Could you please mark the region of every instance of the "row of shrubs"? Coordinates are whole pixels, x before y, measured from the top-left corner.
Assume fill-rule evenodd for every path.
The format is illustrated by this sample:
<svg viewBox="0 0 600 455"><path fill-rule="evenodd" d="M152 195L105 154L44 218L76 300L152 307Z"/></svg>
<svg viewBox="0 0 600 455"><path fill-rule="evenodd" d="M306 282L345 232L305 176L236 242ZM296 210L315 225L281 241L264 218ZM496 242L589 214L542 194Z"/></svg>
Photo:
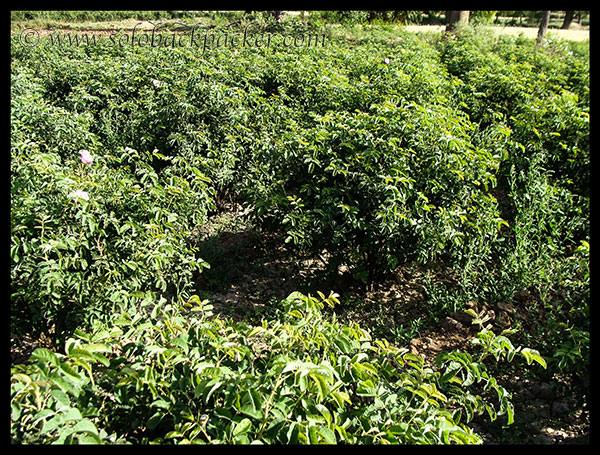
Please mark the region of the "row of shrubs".
<svg viewBox="0 0 600 455"><path fill-rule="evenodd" d="M193 298L195 274L210 266L198 255L193 233L231 197L248 206L257 228L278 232L289 247L327 257L332 274L344 263L363 283L374 284L406 262L441 263L458 273L460 298L505 298L533 284L549 301L560 289L562 302L550 318L557 328L552 349L563 349L563 367L586 370L586 351L589 235L589 54L585 44L557 42L538 49L525 39L494 39L467 31L458 38L425 39L404 33L392 41L375 33L356 46L332 38L323 48L217 48L201 55L193 48L120 47L103 42L85 46L59 46L43 39L36 47L23 46L16 35L11 42L11 326L14 334L52 332L59 350L77 329L92 344L91 329L111 333L116 313L134 314L148 292L179 302ZM103 374L127 374L140 368L112 364L104 348L70 358L78 342L70 341L62 354L37 353L38 361L15 376L14 397L38 397L41 389L28 385L46 381L52 368L91 385L97 399L118 392L95 388ZM245 413L246 421L230 415L211 434L201 421L183 430L168 426L186 439L237 441L234 435L261 440L270 424L267 418ZM314 425L298 422L298 432L267 439L279 442L334 440L368 441L343 435L344 421L331 421L322 413ZM53 439L52 412L26 406L12 411L29 430L14 429L13 436L23 441L42 428ZM134 441L121 426L86 418L97 429L84 434ZM68 385L43 390L43 397L55 397L55 414L73 406ZM181 406L175 395L168 399L157 389L149 406L160 414L166 403ZM334 373L315 373L315 391L330 385ZM151 432L163 419L144 414L140 418ZM280 385L260 396L273 408ZM562 326L558 314L569 313L577 325ZM169 422L183 425L180 417L199 410L187 410ZM233 398L241 406L257 397ZM299 376L311 385L309 368ZM437 437L446 442L450 435L445 429ZM148 442L159 436L142 431ZM75 431L57 438L74 440ZM265 371L283 374L272 364ZM316 358L299 360L321 366ZM76 402L82 418L84 402ZM285 381L297 373L288 369ZM345 407L342 394L336 405Z"/></svg>
<svg viewBox="0 0 600 455"><path fill-rule="evenodd" d="M323 307L339 303L336 295L311 297L295 292L279 304L276 316L258 326L211 317L211 305L195 297L182 305L148 294L136 312L116 312L106 324L96 321L90 331L77 330L66 342L63 354L39 347L31 356L31 364L13 367L11 438L18 443L40 443L261 444L381 444L400 443L417 444L482 443L482 438L466 425L476 415L485 414L494 421L501 414L511 424L514 412L508 392L490 374L483 359L511 360L518 356L529 364L536 362L545 367L545 360L534 350L514 346L505 336L483 329L475 339L479 347L475 354L460 352L439 354L433 369L425 365L423 358L374 338L357 324L342 324L322 313Z"/></svg>

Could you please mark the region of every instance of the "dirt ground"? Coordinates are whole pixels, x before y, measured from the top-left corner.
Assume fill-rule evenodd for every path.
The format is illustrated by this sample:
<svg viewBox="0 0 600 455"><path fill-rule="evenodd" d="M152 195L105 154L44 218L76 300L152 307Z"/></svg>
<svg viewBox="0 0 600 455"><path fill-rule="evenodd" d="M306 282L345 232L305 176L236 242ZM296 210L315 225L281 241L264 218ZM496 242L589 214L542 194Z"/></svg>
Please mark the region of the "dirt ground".
<svg viewBox="0 0 600 455"><path fill-rule="evenodd" d="M567 40L582 41L589 39L590 35L589 29L585 30L575 29L564 30L556 29L549 29L547 35L549 38L556 37ZM522 35L527 38L531 38L535 39L539 30L535 27L516 27L512 26L508 27L492 26L488 27L484 27L492 30L497 34L506 34L516 36ZM406 31L417 32L440 32L445 29L445 25L411 25L406 27Z"/></svg>

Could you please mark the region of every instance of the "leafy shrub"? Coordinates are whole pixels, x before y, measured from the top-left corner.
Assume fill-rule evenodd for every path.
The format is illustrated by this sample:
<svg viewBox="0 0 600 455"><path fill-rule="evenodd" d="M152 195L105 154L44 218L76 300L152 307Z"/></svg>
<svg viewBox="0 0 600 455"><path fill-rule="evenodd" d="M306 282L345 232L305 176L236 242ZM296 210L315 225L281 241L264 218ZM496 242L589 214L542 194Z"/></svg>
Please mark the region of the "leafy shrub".
<svg viewBox="0 0 600 455"><path fill-rule="evenodd" d="M386 103L373 106L370 113L329 113L323 116L315 116L316 126L287 134L276 149L260 150L256 158L265 175L272 176L249 189L258 219L285 228L288 238L305 249L316 251L327 250L333 257L333 263L347 262L367 281L371 281L403 261L412 260L431 261L442 253L457 254L470 242L484 243L485 238L493 238L501 223L493 199L486 193L495 183L494 171L499 161L487 151L472 148L469 137L470 127L468 121L451 109L440 106L425 108L413 103L398 105Z"/></svg>
<svg viewBox="0 0 600 455"><path fill-rule="evenodd" d="M182 306L145 299L137 313L117 313L109 323L97 324L91 332L76 331L74 337L67 340L64 355L40 348L33 353L30 364L14 366L11 387L12 407L11 436L15 442L242 443L480 443L482 439L464 423L485 411L493 419L504 413L513 421L509 394L488 373L484 360L487 355L510 360L517 354L546 365L537 352L514 347L505 336L497 336L486 329L474 340L485 349L476 356L455 352L439 356L436 369L425 366L423 359L371 336L357 324L344 325L323 315L322 308L337 303L336 295L312 297L294 293L280 303L280 317L255 326L211 317L211 306L194 296ZM500 400L499 410L483 395L470 389L494 392Z"/></svg>
<svg viewBox="0 0 600 455"><path fill-rule="evenodd" d="M506 220L509 226L493 247L494 255L502 259L500 269L492 274L496 282L522 289L536 282L544 295L558 282L554 274L560 274L559 257L568 258L580 241L589 238L589 104L587 100L589 69L580 49L564 42L551 44L546 48L536 47L533 41L508 37L496 38L467 29L457 40L439 42L441 58L451 74L457 77L455 94L461 107L477 126L473 138L474 144L494 151L502 157L496 175L499 184L493 195L499 195L502 218ZM577 76L570 71L575 67Z"/></svg>
<svg viewBox="0 0 600 455"><path fill-rule="evenodd" d="M481 41L477 35L467 33L456 43L447 43L442 49L442 58L450 73L459 77L458 94L466 111L482 132L495 124L500 123L511 131L511 144L507 146L507 160L501 171L503 175L512 164L525 170L532 155L540 155L542 167L553 171L557 183L580 195L589 196L589 103L587 97L589 71L584 59L576 59L568 46L558 51L551 49L546 52L526 42L518 44L509 38ZM572 67L578 68L577 76L570 76Z"/></svg>
<svg viewBox="0 0 600 455"><path fill-rule="evenodd" d="M58 125L65 114L47 107L43 102L32 108L35 98L25 95L15 97L12 110L11 191L11 276L14 322L26 321L30 328L49 328L52 322L56 324L57 334L63 330L76 327L84 317L88 320L110 311L110 305L126 302L135 291L148 288L184 294L190 290L192 273L208 265L195 255L190 236L193 227L202 223L207 211L213 204L207 178L196 168L179 159L166 157L156 152L139 152L130 148L122 148L106 154L87 124L70 124L64 133L71 137L94 137L90 142L93 163L82 163L79 153L68 147L59 148L51 134L44 130L46 123L36 120L48 116L48 124ZM154 161L168 161L170 165L159 177L150 164Z"/></svg>

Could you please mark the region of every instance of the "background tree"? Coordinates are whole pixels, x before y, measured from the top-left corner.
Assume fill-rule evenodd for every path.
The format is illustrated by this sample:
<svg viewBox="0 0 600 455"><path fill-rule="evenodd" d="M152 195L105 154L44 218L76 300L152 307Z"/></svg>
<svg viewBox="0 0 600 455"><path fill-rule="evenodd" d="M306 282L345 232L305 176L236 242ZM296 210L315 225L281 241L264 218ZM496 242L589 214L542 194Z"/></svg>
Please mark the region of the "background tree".
<svg viewBox="0 0 600 455"><path fill-rule="evenodd" d="M569 29L570 26L573 20L575 15L575 11L565 11L565 15L563 23L561 27L561 29Z"/></svg>
<svg viewBox="0 0 600 455"><path fill-rule="evenodd" d="M466 11L446 11L446 32L452 32L456 28L457 24L468 24L469 20L470 11Z"/></svg>
<svg viewBox="0 0 600 455"><path fill-rule="evenodd" d="M545 38L547 30L550 17L550 11L544 11L540 25L538 33L536 45L537 43L537 45L541 44L542 40Z"/></svg>

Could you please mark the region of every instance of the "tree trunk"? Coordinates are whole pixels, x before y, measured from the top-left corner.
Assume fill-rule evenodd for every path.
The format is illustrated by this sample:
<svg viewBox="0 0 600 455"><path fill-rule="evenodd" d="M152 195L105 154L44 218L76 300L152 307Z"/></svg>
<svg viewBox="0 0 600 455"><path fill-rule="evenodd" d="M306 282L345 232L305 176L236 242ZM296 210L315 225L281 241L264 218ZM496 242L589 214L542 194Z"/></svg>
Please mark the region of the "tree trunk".
<svg viewBox="0 0 600 455"><path fill-rule="evenodd" d="M565 11L565 15L563 25L562 23L561 29L569 29L570 26L573 20L575 15L575 11Z"/></svg>
<svg viewBox="0 0 600 455"><path fill-rule="evenodd" d="M453 32L455 29L457 24L468 24L469 20L470 11L446 11L446 32Z"/></svg>
<svg viewBox="0 0 600 455"><path fill-rule="evenodd" d="M536 45L540 45L545 37L546 35L547 30L550 17L550 11L544 11L540 25L537 38Z"/></svg>

